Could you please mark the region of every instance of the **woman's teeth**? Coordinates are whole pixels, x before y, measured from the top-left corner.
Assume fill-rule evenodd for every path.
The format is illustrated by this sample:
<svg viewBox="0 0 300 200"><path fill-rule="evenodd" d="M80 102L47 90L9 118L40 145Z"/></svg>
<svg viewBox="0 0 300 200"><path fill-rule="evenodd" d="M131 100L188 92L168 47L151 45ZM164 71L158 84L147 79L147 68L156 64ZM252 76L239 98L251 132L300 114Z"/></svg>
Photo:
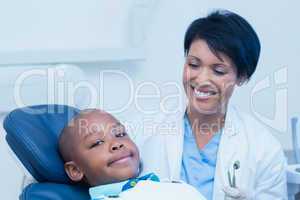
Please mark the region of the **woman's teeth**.
<svg viewBox="0 0 300 200"><path fill-rule="evenodd" d="M206 92L202 92L196 89L194 89L194 93L196 97L207 97L211 96L215 94L215 92L210 91Z"/></svg>

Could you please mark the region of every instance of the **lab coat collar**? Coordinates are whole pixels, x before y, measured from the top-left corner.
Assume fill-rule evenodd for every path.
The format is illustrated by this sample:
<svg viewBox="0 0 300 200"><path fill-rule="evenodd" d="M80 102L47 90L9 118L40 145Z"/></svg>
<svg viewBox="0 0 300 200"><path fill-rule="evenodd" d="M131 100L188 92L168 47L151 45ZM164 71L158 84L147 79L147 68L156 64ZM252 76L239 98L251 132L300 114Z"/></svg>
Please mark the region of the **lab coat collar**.
<svg viewBox="0 0 300 200"><path fill-rule="evenodd" d="M223 131L223 135L229 137L237 135L239 132L239 124L237 123L235 123L237 119L235 118L237 118L234 106L228 105L226 115L224 127Z"/></svg>
<svg viewBox="0 0 300 200"><path fill-rule="evenodd" d="M183 116L185 116L181 113L174 116L172 116L176 119L170 119L174 125L174 132L173 132L165 137L164 138L164 143L167 144L163 146L167 149L164 150L168 153L165 155L168 155L167 160L168 167L170 172L169 177L172 181L176 181L180 180L180 175L182 156L183 147L184 131L184 125Z"/></svg>
<svg viewBox="0 0 300 200"><path fill-rule="evenodd" d="M245 165L247 157L248 149L247 139L245 139L245 131L243 127L243 120L239 116L238 112L236 110L233 106L229 106L227 112L225 123L224 131L221 137L221 140L219 146L215 178L214 187L214 199L220 199L224 194L223 190L225 186L229 186L228 179L228 171L232 169L234 163L237 161L242 164L240 168L236 173L236 181L239 188L241 183L244 168L245 170Z"/></svg>

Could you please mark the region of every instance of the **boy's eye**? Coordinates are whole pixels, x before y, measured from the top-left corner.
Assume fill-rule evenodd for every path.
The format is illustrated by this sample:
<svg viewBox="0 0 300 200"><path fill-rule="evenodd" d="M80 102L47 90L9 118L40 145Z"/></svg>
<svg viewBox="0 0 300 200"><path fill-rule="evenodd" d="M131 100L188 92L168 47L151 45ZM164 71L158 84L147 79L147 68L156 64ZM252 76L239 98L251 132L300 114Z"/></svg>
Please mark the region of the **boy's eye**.
<svg viewBox="0 0 300 200"><path fill-rule="evenodd" d="M99 139L95 141L90 147L90 149L95 147L104 143L105 142Z"/></svg>
<svg viewBox="0 0 300 200"><path fill-rule="evenodd" d="M117 132L116 137L123 137L127 135L127 133L125 132L120 132L122 133L118 133Z"/></svg>

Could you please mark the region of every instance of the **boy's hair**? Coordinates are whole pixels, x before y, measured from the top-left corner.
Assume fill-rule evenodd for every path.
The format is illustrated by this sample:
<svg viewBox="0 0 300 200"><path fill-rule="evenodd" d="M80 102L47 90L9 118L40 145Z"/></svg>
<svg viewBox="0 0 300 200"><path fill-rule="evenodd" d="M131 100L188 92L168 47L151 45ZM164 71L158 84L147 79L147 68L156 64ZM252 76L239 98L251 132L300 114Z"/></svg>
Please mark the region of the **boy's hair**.
<svg viewBox="0 0 300 200"><path fill-rule="evenodd" d="M258 61L260 53L260 42L258 37L256 33L249 23L245 19L238 15L232 12L225 10L219 10L214 12L213 12L206 17L197 19L190 25L186 32L184 42L184 49L185 55L187 55L192 44L195 40L199 39L203 39L207 44L213 53L219 58L218 53L222 53L229 57L233 62L237 69L237 74L238 78L244 78L249 80L256 68Z"/></svg>
<svg viewBox="0 0 300 200"><path fill-rule="evenodd" d="M97 109L86 109L84 110L83 110L72 119L63 129L59 137L58 144L60 154L64 162L67 162L72 160L72 157L71 152L73 152L73 151L75 140L74 136L75 137L79 137L79 135L75 127L75 125L76 121L83 117L84 114L91 112L97 111Z"/></svg>
<svg viewBox="0 0 300 200"><path fill-rule="evenodd" d="M70 129L69 124L67 124L63 129L60 134L58 142L59 152L64 162L67 162L72 160L71 153L72 151L73 153L74 138L77 135L74 135ZM72 121L74 121L75 118L71 120Z"/></svg>

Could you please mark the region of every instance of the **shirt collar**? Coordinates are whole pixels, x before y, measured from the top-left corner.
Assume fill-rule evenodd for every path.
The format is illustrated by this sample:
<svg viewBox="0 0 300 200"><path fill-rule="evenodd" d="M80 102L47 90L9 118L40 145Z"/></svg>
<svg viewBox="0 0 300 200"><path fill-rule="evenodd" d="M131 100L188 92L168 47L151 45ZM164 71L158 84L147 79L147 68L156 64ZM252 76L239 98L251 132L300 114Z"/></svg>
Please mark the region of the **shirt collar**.
<svg viewBox="0 0 300 200"><path fill-rule="evenodd" d="M141 177L135 178L120 182L116 183L109 184L92 187L89 189L89 193L92 200L99 200L109 196L118 196L121 192L129 189L134 187L139 181L145 180L149 180L153 181L158 182L160 181L158 177L154 173L150 173Z"/></svg>
<svg viewBox="0 0 300 200"><path fill-rule="evenodd" d="M127 183L127 181L123 181L123 182L109 184L92 187L89 189L89 193L92 200L95 200L102 199L107 196L115 196L122 192L122 189L123 185Z"/></svg>

